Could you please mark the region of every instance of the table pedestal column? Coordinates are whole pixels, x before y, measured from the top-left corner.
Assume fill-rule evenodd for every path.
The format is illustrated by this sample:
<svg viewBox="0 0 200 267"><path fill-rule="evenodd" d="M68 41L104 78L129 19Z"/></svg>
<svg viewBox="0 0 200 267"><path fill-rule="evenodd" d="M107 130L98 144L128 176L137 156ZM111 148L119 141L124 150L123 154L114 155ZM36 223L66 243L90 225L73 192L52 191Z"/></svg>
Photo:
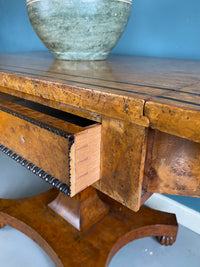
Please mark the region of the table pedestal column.
<svg viewBox="0 0 200 267"><path fill-rule="evenodd" d="M57 190L52 189L42 194L28 198L13 200L0 200L0 226L8 225L24 233L41 246L55 263L57 267L80 266L95 267L101 267L108 266L112 258L119 249L132 240L149 236L156 236L162 244L167 245L173 244L176 238L178 226L175 215L154 210L145 207L141 207L140 211L136 213L127 208L92 188L71 199L64 195L61 198ZM72 213L78 226L83 227L70 226L69 219ZM92 206L96 207L93 210ZM88 220L91 219L91 224Z"/></svg>

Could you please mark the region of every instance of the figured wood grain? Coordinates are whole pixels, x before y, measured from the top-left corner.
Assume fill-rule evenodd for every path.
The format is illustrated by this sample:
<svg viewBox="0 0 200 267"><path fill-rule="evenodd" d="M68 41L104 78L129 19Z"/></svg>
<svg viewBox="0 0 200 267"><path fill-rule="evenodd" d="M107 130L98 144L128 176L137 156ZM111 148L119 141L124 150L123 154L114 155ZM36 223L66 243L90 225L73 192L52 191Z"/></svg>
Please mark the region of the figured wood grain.
<svg viewBox="0 0 200 267"><path fill-rule="evenodd" d="M93 187L89 187L72 198L69 197L61 193L51 202L47 205L56 213L56 217L59 214L62 219L64 219L64 223L68 222L71 228L72 226L79 231L79 234L84 232L100 220L107 214L109 210L109 206L99 198L97 191Z"/></svg>
<svg viewBox="0 0 200 267"><path fill-rule="evenodd" d="M65 138L58 135L32 123L12 115L4 111L0 111L0 143L7 147L27 160L32 163L39 167L48 173L61 180L66 183L70 182L69 181L68 167L68 159L69 141ZM8 107L10 105L5 104L4 106ZM21 114L25 114L25 110Z"/></svg>
<svg viewBox="0 0 200 267"><path fill-rule="evenodd" d="M145 114L149 119L151 128L160 130L160 131L181 137L186 138L195 142L200 142L200 112L196 110L191 109L185 105L182 107L177 107L173 106L171 100L169 104L158 103L150 101L145 104Z"/></svg>
<svg viewBox="0 0 200 267"><path fill-rule="evenodd" d="M0 54L0 91L64 110L88 118L103 122L102 130L103 145L101 159L101 173L102 183L97 183L97 187L130 208L137 210L141 200L141 188L143 181L143 168L145 156L145 147L146 139L151 137L146 135L149 127L183 138L194 141L199 143L199 117L200 105L199 84L200 62L189 60L110 55L107 61L99 62L78 62L56 61L47 52ZM133 153L129 147L136 142L140 148ZM118 155L117 148L118 144L122 152L121 156ZM120 129L120 123L125 130ZM131 157L134 162L131 166ZM106 132L111 135L106 137ZM109 127L106 121L110 121ZM124 146L121 140L125 140Z"/></svg>
<svg viewBox="0 0 200 267"><path fill-rule="evenodd" d="M98 122L101 122L101 115L90 111L75 107L62 103L50 100L36 96L28 94L18 91L17 94L18 97L15 97L16 93L16 91L9 88L1 87L0 85L0 102L2 98L5 99L1 101L6 101L6 97L9 97L10 100L12 96L13 98L13 102L24 100L26 100L41 104L52 108L66 112L72 114L91 120Z"/></svg>
<svg viewBox="0 0 200 267"><path fill-rule="evenodd" d="M41 111L42 112L39 112L33 108L28 108L24 106L19 103L9 102L4 101L0 103L0 108L3 110L8 110L11 114L16 114L15 118L18 115L22 117L27 121L28 120L37 122L41 124L41 125L45 125L50 127L56 129L61 132L62 131L69 134L72 133L77 133L83 130L84 130L84 128L78 125L78 121L77 125L55 117L50 115L45 114ZM20 101L18 98L18 102Z"/></svg>
<svg viewBox="0 0 200 267"><path fill-rule="evenodd" d="M37 101L43 101L43 104L59 105L63 106L67 105L71 106L73 111L81 108L83 116L97 114L111 117L128 121L145 126L151 125L155 128L173 134L196 141L199 140L194 131L200 127L192 128L188 134L188 128L197 122L196 115L200 110L199 78L200 66L199 61L176 59L158 58L127 56L119 56L111 55L107 61L99 62L77 62L57 61L49 54L45 52L34 52L30 53L26 53L0 54L0 81L1 91L8 92L17 96L24 94L35 99ZM180 115L182 119L177 130L173 129L177 119ZM169 107L174 116L173 122L168 124L172 117L167 111ZM154 108L160 113L160 119L155 119ZM161 110L165 110L163 117ZM190 118L188 122L188 112Z"/></svg>
<svg viewBox="0 0 200 267"><path fill-rule="evenodd" d="M35 124L29 125L29 121L17 117L21 121L2 115L9 123L8 128L17 127L10 137L2 125L0 130L5 132L1 139L21 150L16 132L26 133L27 138L32 137L35 146L42 142L40 150L35 157L47 157L48 164L52 164L51 168L61 168L65 166L55 166L54 162L49 160L52 149L63 159L69 152L70 160L71 190L76 196L69 198L53 190L31 198L15 200L0 200L0 226L7 224L25 233L34 240L50 255L57 267L76 266L100 267L107 266L114 255L122 246L135 239L150 236L158 236L161 243L169 245L175 241L177 232L177 223L174 215L159 212L142 207L138 213L129 210L139 211L140 205L152 194L141 189L149 184L143 181L147 159L150 167L152 163L153 147L150 156L146 157L149 147L148 139L152 141L152 147L155 146L150 129L152 114L146 108L151 100L158 104L161 98L165 104L170 100L170 105L184 108L184 99L175 99L167 94L180 91L185 94L182 89L186 88L193 84L192 92L188 88L186 94L195 94L195 85L200 67L200 63L190 62L183 68L183 61L140 57L131 57L111 56L108 61L88 62L78 62L56 61L47 53L33 53L0 54L0 92L35 102L100 122L102 125L93 124L85 127L75 126L75 131L71 130L70 125L64 124L57 118L50 118L44 114L39 114L32 110L27 110L26 116L45 125L49 125L59 131L69 132L69 127L74 137L74 144L67 150L64 143L59 146L64 151L54 150L53 144L55 132L52 139ZM20 103L6 107L21 114L28 109ZM106 194L99 192L93 188L84 189L81 193L75 194L99 178L94 186ZM187 105L187 111L198 105L195 101ZM27 147L32 158L36 147ZM47 154L42 154L44 147L48 146ZM58 142L64 138L59 135ZM171 131L170 125L165 131ZM41 131L44 138L40 139ZM8 105L5 101L1 105ZM187 135L183 129L183 136ZM58 162L55 156L53 161ZM34 140L35 134L38 139Z"/></svg>
<svg viewBox="0 0 200 267"><path fill-rule="evenodd" d="M51 258L57 267L79 266L98 267L108 267L111 260L118 250L127 243L136 239L151 236L162 236L161 241L170 237L175 242L178 228L175 215L161 212L144 207L137 213L133 212L125 207L101 194L100 196L105 203L110 206L110 212L85 232L79 233L69 226L60 216L55 214L47 205L57 197L58 192L53 189L40 195L26 199L12 200L0 200L0 219L1 223L11 226L24 233L38 243ZM91 212L96 212L93 208ZM172 243L162 243L167 245Z"/></svg>
<svg viewBox="0 0 200 267"><path fill-rule="evenodd" d="M101 161L101 180L94 185L98 189L136 212L139 209L140 205L142 186L144 167L144 163L146 152L147 129L141 126L123 121L107 118L103 118L102 123L102 138Z"/></svg>
<svg viewBox="0 0 200 267"><path fill-rule="evenodd" d="M72 84L61 84L57 82L50 81L46 82L43 80L37 79L37 81L30 77L25 77L12 74L8 73L9 74L2 74L0 84L3 87L8 87L15 90L15 95L18 96L17 91L23 92L31 95L33 94L38 97L41 96L46 98L46 99L64 103L70 105L91 111L103 115L112 116L116 118L127 120L131 119L141 125L148 126L148 119L143 116L144 99L138 99L133 96L129 97L128 95L119 95L112 91L108 89L103 91L101 86L99 86L97 91L92 88L84 87L78 87L74 81ZM18 83L20 87L16 86Z"/></svg>
<svg viewBox="0 0 200 267"><path fill-rule="evenodd" d="M154 136L154 141L150 157L151 157L151 163L145 167L150 171L145 171L147 177L146 180L146 190L153 192L189 196L200 196L200 164L199 166L200 158L200 144L192 141L157 131L155 131Z"/></svg>
<svg viewBox="0 0 200 267"><path fill-rule="evenodd" d="M100 156L101 134L101 125L95 125L83 127L71 123L29 108L19 105L20 102L18 98L18 104L11 102L0 102L0 129L1 133L0 142L2 144L27 160L51 175L63 182L71 185L71 196L75 196L74 195L100 179ZM71 147L69 139L72 135L74 142ZM6 100L9 98L2 96L1 100ZM80 124L81 117L79 121Z"/></svg>

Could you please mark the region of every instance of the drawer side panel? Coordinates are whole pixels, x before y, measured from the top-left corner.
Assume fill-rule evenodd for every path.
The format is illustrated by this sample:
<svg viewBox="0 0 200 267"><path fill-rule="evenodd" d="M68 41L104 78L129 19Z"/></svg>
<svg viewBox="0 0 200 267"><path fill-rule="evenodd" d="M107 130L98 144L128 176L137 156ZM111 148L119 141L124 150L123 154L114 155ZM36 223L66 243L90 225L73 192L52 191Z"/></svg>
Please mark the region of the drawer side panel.
<svg viewBox="0 0 200 267"><path fill-rule="evenodd" d="M101 125L97 125L97 126L89 128L82 132L75 135L74 141L75 141L72 147L70 155L71 157L70 166L71 164L71 180L70 178L71 186L71 196L72 196L81 191L87 187L100 179L100 160L101 138Z"/></svg>

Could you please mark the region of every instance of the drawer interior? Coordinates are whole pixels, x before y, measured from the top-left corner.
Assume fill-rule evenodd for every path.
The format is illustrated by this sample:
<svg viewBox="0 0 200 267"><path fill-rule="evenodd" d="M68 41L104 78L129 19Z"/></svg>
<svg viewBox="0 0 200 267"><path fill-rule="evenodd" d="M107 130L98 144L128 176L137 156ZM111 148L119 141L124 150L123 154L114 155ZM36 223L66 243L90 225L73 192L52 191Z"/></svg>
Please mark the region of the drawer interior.
<svg viewBox="0 0 200 267"><path fill-rule="evenodd" d="M70 123L83 127L86 127L95 124L95 122L93 121L79 116L69 113L59 110L34 102L22 99L21 99L17 101L17 104L31 109L42 113L56 118L60 120L63 120Z"/></svg>

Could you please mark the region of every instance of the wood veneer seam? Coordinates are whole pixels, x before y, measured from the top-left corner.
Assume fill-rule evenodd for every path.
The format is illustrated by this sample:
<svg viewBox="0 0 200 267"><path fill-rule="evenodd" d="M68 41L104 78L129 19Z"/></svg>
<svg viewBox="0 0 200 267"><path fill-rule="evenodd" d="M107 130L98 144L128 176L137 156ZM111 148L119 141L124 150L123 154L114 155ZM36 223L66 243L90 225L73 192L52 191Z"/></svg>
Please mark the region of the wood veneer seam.
<svg viewBox="0 0 200 267"><path fill-rule="evenodd" d="M58 79L67 82L75 82L79 84L87 85L96 87L101 88L110 89L112 90L126 92L136 94L144 95L149 96L153 96L151 95L146 93L134 91L127 90L120 88L113 87L109 86L105 86L96 84L89 83L78 81L71 80L60 78ZM15 70L14 74L12 71L13 70L5 69L1 69L0 67L0 70L5 70L8 72L4 74L8 74L15 75L15 73L17 73L31 75L38 77L48 78L52 78L51 76L43 75L39 75L35 73L24 72ZM26 77L22 76L22 77L26 79ZM158 87L157 89L163 89ZM153 87L151 88L155 88L155 89L157 88ZM50 83L52 82L50 81L49 81ZM107 93L105 92L104 92L105 94ZM73 87L75 86L70 86ZM147 85L146 87L148 87Z"/></svg>
<svg viewBox="0 0 200 267"><path fill-rule="evenodd" d="M156 86L141 84L134 83L128 82L124 82L116 81L105 79L93 77L91 77L80 75L70 74L57 72L51 71L50 70L47 72L51 73L75 77L81 78L92 79L90 80L104 81L119 84L134 85L132 86L145 87L155 89L160 89L169 91L174 92L179 92L194 95L200 96L200 94L198 93L191 92L185 91L179 91L183 88L188 86L183 86L179 88L179 90L171 88L165 87ZM4 66L11 67L19 68L24 69L29 69L35 71L35 69L34 68L26 67L27 68L17 66L9 65L5 65L4 63ZM37 71L45 72L43 70L37 69ZM0 70L5 70L2 68L0 68ZM62 80L64 78L58 78ZM51 78L51 76L46 76L49 77ZM122 91L125 89L121 89ZM198 83L199 81L195 82ZM78 81L73 81L76 82ZM0 65L1 67L1 63ZM191 86L190 84L189 86Z"/></svg>

